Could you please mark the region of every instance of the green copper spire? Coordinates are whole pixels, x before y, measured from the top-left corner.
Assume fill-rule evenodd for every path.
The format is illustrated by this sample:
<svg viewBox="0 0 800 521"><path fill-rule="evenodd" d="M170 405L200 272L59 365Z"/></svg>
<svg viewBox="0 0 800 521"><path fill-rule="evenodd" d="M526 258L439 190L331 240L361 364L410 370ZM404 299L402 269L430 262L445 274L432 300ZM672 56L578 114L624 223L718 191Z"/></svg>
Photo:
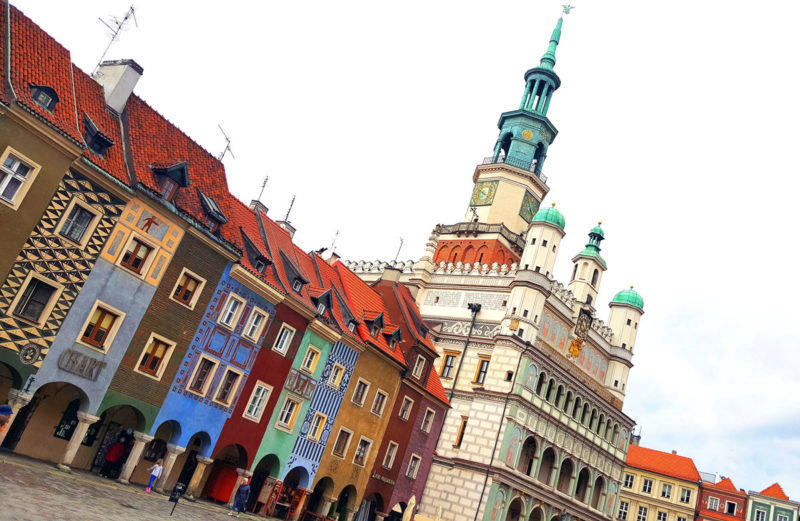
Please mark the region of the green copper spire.
<svg viewBox="0 0 800 521"><path fill-rule="evenodd" d="M604 240L604 232L601 227L602 222L598 222L598 225L591 229L589 233L589 242L585 245L585 249L577 254L575 258L582 256L591 257L595 258L605 269L606 263L600 254L601 249L600 246L601 241Z"/></svg>
<svg viewBox="0 0 800 521"><path fill-rule="evenodd" d="M555 53L560 40L563 21L563 17L560 17L554 30L553 31L547 51L542 57L540 61L540 68L548 70L553 70L556 62L556 58Z"/></svg>

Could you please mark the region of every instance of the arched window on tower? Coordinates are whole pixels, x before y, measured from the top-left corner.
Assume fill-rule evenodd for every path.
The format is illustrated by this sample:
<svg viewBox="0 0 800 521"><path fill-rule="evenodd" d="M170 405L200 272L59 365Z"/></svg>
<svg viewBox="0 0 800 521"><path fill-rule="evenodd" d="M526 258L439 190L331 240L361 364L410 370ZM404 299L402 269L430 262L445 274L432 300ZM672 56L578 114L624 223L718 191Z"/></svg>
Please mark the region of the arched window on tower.
<svg viewBox="0 0 800 521"><path fill-rule="evenodd" d="M458 262L460 259L461 249L459 246L455 246L452 250L450 256L449 262L454 264Z"/></svg>
<svg viewBox="0 0 800 521"><path fill-rule="evenodd" d="M588 263L584 262L581 266L580 277L581 280L586 280L587 277Z"/></svg>
<svg viewBox="0 0 800 521"><path fill-rule="evenodd" d="M592 286L596 286L598 280L599 274L599 270L597 269L595 269L593 273L591 282Z"/></svg>
<svg viewBox="0 0 800 521"><path fill-rule="evenodd" d="M586 304L591 305L593 301L593 299L592 295L587 295L586 300Z"/></svg>
<svg viewBox="0 0 800 521"><path fill-rule="evenodd" d="M463 256L463 262L466 263L471 263L474 261L475 257L475 252L474 247L470 245L465 250Z"/></svg>
<svg viewBox="0 0 800 521"><path fill-rule="evenodd" d="M540 142L537 146L534 154L533 163L533 170L537 173L541 173L542 164L544 159L544 145Z"/></svg>
<svg viewBox="0 0 800 521"><path fill-rule="evenodd" d="M571 280L575 280L575 278L577 274L578 265L576 264L575 263L572 275Z"/></svg>

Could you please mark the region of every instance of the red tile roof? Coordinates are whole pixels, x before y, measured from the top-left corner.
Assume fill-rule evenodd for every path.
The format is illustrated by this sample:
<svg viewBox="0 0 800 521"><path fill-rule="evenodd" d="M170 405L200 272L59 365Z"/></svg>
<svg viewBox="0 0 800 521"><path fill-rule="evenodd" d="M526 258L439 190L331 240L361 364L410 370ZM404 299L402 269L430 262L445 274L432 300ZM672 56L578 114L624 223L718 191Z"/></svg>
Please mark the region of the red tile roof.
<svg viewBox="0 0 800 521"><path fill-rule="evenodd" d="M789 500L789 497L785 493L780 485L777 482L772 485L761 491L761 495L783 500Z"/></svg>
<svg viewBox="0 0 800 521"><path fill-rule="evenodd" d="M423 345L438 355L429 334L426 332L419 331L417 325L426 325L420 314L417 306L407 287L399 283L394 285L394 290L402 309L403 313L406 314L406 321L409 329L416 340Z"/></svg>
<svg viewBox="0 0 800 521"><path fill-rule="evenodd" d="M701 483L704 488L710 488L738 494L744 494L736 488L732 482L731 478L726 478L717 483L705 482Z"/></svg>
<svg viewBox="0 0 800 521"><path fill-rule="evenodd" d="M634 445L630 445L628 452L626 462L628 466L650 471L665 475L696 482L700 480L700 475L691 458Z"/></svg>
<svg viewBox="0 0 800 521"><path fill-rule="evenodd" d="M359 341L361 340L357 331L350 332L348 328L348 320L345 319L345 310L342 309L340 299L345 300L347 299L340 277L336 269L334 268L318 255L314 254L312 258L321 282L322 287L332 289L334 293L331 299L333 307L332 309L333 315L344 335ZM344 305L349 307L347 312L354 316L353 304L345 301Z"/></svg>
<svg viewBox="0 0 800 521"><path fill-rule="evenodd" d="M256 213L242 202L231 195L226 201L229 214L229 222L240 228L239 232L233 242L242 250L243 254L239 260L240 264L253 274L258 277L272 287L283 293L283 289L274 276L273 270L268 267L261 273L255 270L245 252L244 238L240 235L244 232L263 257L269 258L258 227L257 217Z"/></svg>
<svg viewBox="0 0 800 521"><path fill-rule="evenodd" d="M447 397L447 394L441 382L438 374L435 370L431 370L427 381L426 390L432 394L435 397L449 406L449 401Z"/></svg>
<svg viewBox="0 0 800 521"><path fill-rule="evenodd" d="M0 0L0 101L8 106L9 100L9 94L6 92L7 88L7 53L7 11L7 0Z"/></svg>

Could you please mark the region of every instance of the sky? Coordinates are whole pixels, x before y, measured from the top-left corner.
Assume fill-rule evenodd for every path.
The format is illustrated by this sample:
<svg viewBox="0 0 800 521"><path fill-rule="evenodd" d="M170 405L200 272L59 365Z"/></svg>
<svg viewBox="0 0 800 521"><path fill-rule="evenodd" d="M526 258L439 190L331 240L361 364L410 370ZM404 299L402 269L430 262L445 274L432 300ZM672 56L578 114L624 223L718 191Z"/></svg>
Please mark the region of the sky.
<svg viewBox="0 0 800 521"><path fill-rule="evenodd" d="M642 445L692 457L700 470L731 476L736 487L759 491L778 480L792 499L800 500L800 343L797 330L800 277L797 270L799 213L797 144L800 113L798 65L800 2L730 0L638 2L574 0L577 8L566 18L555 67L563 83L552 99L548 116L559 130L543 169L551 189L544 204L555 201L567 220L564 252L581 251L590 228L600 219L607 236L602 246L609 269L603 278L599 303L632 284L646 300L623 410L642 428ZM306 250L330 247L338 229L335 251L348 260L392 260L403 237L400 259L418 259L435 224L460 222L468 206L475 166L493 150L499 113L519 107L525 70L537 64L560 12L560 1L362 1L246 2L137 0L137 26L129 26L106 59L134 58L145 70L136 92L215 156L226 146L218 125L231 137L233 155L224 159L232 192L246 202L256 198L265 175L270 177L262 199L274 219L282 219L295 195L290 220L298 230L295 239ZM97 17L123 16L131 0L11 0L72 52L73 62L90 73L108 43L108 32ZM555 277L567 282L571 269L570 254L557 262ZM599 305L599 318L607 318L607 307Z"/></svg>

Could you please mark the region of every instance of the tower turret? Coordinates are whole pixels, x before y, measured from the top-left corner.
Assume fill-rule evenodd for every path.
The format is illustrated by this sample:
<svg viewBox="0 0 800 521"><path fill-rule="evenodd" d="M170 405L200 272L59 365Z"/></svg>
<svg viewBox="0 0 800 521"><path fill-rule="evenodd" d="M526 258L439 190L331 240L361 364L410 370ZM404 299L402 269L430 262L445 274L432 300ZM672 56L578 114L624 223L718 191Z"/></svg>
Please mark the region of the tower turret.
<svg viewBox="0 0 800 521"><path fill-rule="evenodd" d="M593 306L596 300L603 272L607 269L606 263L600 254L600 243L604 238L604 232L600 226L601 222L589 231L589 241L586 245L584 250L580 252L572 259L574 266L571 279L568 287L579 302Z"/></svg>
<svg viewBox="0 0 800 521"><path fill-rule="evenodd" d="M606 378L606 387L620 398L624 399L627 380L631 366L630 360L636 339L639 321L644 313L643 309L644 303L642 298L631 285L630 289L623 290L616 294L610 303L610 311L608 323L614 334L614 345L628 352L626 355L612 358L609 363Z"/></svg>
<svg viewBox="0 0 800 521"><path fill-rule="evenodd" d="M526 245L519 264L521 269L543 273L546 277L551 278L561 240L565 234L564 228L565 224L564 216L555 208L555 202L549 207L540 209L533 218L526 237Z"/></svg>

